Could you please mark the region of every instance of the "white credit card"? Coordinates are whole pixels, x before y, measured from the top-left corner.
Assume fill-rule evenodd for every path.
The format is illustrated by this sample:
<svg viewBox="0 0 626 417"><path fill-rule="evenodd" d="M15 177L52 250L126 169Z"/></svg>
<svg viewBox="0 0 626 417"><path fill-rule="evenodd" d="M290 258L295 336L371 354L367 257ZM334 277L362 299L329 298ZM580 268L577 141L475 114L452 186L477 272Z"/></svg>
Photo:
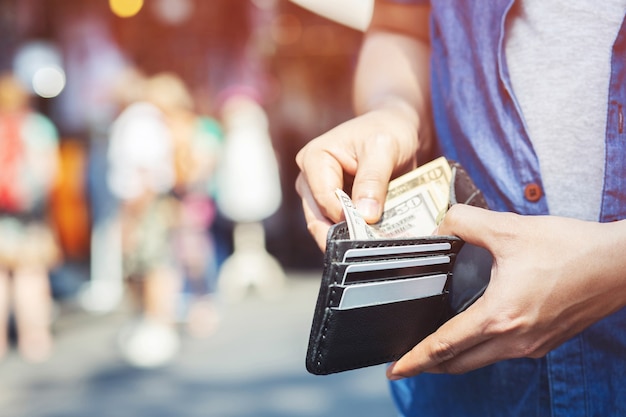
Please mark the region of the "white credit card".
<svg viewBox="0 0 626 417"><path fill-rule="evenodd" d="M417 299L433 296L442 293L447 279L447 274L438 274L434 275L398 280L366 283L350 285L345 287L337 310L345 310Z"/></svg>
<svg viewBox="0 0 626 417"><path fill-rule="evenodd" d="M446 265L451 263L449 255L436 255L434 256L428 256L417 258L411 258L394 260L376 261L351 264L346 267L342 279L341 284L345 284L354 282L373 281L388 278L394 277L425 275L419 272L420 268L436 265Z"/></svg>
<svg viewBox="0 0 626 417"><path fill-rule="evenodd" d="M424 253L438 251L445 251L451 249L451 244L448 242L441 242L437 243L430 243L410 245L389 246L381 247L355 248L349 249L344 253L343 262L350 260L357 260L360 258L365 258L385 256L397 256L415 253Z"/></svg>

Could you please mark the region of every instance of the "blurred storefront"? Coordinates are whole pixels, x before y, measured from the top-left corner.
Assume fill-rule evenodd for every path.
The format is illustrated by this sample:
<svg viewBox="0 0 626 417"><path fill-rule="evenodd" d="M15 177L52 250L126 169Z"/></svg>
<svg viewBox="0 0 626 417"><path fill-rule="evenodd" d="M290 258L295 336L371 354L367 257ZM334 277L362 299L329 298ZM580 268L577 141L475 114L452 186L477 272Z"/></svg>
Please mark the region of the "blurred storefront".
<svg viewBox="0 0 626 417"><path fill-rule="evenodd" d="M33 0L0 0L0 70L14 70L20 58L25 72L34 64L27 59L48 54L47 62L57 71L50 79L56 80L58 93L41 94L37 101L39 110L50 116L71 146L65 146L68 172L63 175L75 181L59 182L72 190L58 190L58 204L63 204L63 215L57 211L58 227L64 230L66 255L88 263L88 250L80 250L80 245L89 246L88 232L75 229L89 227L88 219L102 209L103 199L96 196L102 163L97 154L105 148L108 127L118 111L113 93L115 83L129 67L149 74L168 71L176 73L191 87L200 111L219 119L220 104L231 91L243 88L253 92L268 113L271 135L280 166L283 199L279 210L266 221L267 247L286 268L297 269L318 268L321 264L321 254L306 231L299 199L294 189L297 168L294 161L295 154L307 141L349 118L351 114L350 89L352 71L361 39L361 32L325 19L287 0L146 0ZM82 200L75 195L82 181ZM75 204L67 204L68 198L60 198L72 194ZM68 227L68 218L82 220Z"/></svg>

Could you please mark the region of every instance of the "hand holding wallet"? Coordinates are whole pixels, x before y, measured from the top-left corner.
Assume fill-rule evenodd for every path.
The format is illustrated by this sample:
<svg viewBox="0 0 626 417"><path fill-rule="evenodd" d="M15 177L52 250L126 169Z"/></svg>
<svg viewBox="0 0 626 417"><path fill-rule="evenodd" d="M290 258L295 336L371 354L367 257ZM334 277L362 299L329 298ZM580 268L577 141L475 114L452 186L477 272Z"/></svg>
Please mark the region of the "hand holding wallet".
<svg viewBox="0 0 626 417"><path fill-rule="evenodd" d="M411 238L351 239L346 221L333 226L329 231L324 261L322 278L312 324L306 358L306 368L311 373L321 375L345 371L390 362L398 359L447 320L465 309L481 296L489 281L492 259L490 253L482 248L468 244L453 236L427 236ZM488 208L485 200L461 166L449 160L451 171L449 204L463 203Z"/></svg>

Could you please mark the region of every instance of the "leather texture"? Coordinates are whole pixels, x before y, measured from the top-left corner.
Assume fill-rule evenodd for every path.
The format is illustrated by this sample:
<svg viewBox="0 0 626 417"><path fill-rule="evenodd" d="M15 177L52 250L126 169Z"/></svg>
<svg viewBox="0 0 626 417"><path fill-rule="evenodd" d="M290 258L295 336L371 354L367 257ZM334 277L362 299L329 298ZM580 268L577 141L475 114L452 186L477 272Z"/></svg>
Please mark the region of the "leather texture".
<svg viewBox="0 0 626 417"><path fill-rule="evenodd" d="M427 236L408 239L364 240L350 240L346 224L342 222L331 227L328 235L322 277L309 338L306 360L306 368L311 374L324 375L386 363L398 359L447 320L465 309L481 296L489 282L492 258L489 252L484 249L465 243L456 236ZM446 282L442 293L423 298L361 307L343 310L338 308L342 295L349 283L342 283L348 265L365 265L374 269L379 262L432 257L446 255L451 261L443 266L419 266L410 276L420 275L447 274ZM456 162L450 161L452 172L450 198L451 204L463 203L487 208L484 198L463 169ZM427 245L433 243L449 244L449 249L424 252L418 251L385 256L360 258L344 261L344 255L349 249L398 247ZM404 279L397 271L389 270L388 277L383 277L381 281L391 281Z"/></svg>

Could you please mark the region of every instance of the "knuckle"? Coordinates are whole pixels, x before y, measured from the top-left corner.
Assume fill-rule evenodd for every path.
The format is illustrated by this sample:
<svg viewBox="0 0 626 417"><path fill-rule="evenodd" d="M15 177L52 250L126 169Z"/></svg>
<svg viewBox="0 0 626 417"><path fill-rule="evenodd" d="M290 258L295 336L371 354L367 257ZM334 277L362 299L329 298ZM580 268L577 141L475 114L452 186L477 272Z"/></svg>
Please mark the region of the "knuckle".
<svg viewBox="0 0 626 417"><path fill-rule="evenodd" d="M492 319L486 324L485 333L491 337L499 337L509 335L522 331L527 327L526 319L514 312L501 311L499 313L491 315Z"/></svg>
<svg viewBox="0 0 626 417"><path fill-rule="evenodd" d="M532 351L528 353L523 356L524 357L535 359L539 359L546 355L541 351L533 350Z"/></svg>
<svg viewBox="0 0 626 417"><path fill-rule="evenodd" d="M517 350L517 354L516 357L525 358L533 358L535 359L543 357L545 354L541 348L541 344L536 340L534 340L527 338L519 343Z"/></svg>
<svg viewBox="0 0 626 417"><path fill-rule="evenodd" d="M379 133L374 134L371 139L368 140L367 143L364 143L364 146L369 145L371 145L383 147L387 147L393 145L394 141L392 139L391 135L390 135L386 133L379 132Z"/></svg>
<svg viewBox="0 0 626 417"><path fill-rule="evenodd" d="M441 363L439 366L439 371L445 374L459 375L464 373L467 371L459 365L456 361L449 361L447 362Z"/></svg>
<svg viewBox="0 0 626 417"><path fill-rule="evenodd" d="M300 149L297 153L295 157L295 161L298 167L302 170L303 170L305 163L306 155L308 150L308 146L304 146L304 147Z"/></svg>
<svg viewBox="0 0 626 417"><path fill-rule="evenodd" d="M295 189L301 198L303 196L305 184L304 183L305 181L302 174L300 173L297 177L295 181Z"/></svg>
<svg viewBox="0 0 626 417"><path fill-rule="evenodd" d="M548 351L549 350L539 349L538 350L534 350L531 354L530 353L527 357L534 359L538 359L542 358L547 355Z"/></svg>
<svg viewBox="0 0 626 417"><path fill-rule="evenodd" d="M531 315L528 314L526 307L518 305L506 300L499 300L489 306L486 314L489 318L484 325L484 332L489 337L493 337L516 336L521 337L530 333L534 321Z"/></svg>
<svg viewBox="0 0 626 417"><path fill-rule="evenodd" d="M297 152L295 157L295 161L297 165L301 170L305 170L308 165L315 162L326 150L324 143L321 139L321 137L312 140L305 145Z"/></svg>
<svg viewBox="0 0 626 417"><path fill-rule="evenodd" d="M536 337L536 335L529 335L520 343L520 356L525 357L536 359L544 357L554 346L550 344L550 335L545 335L542 337Z"/></svg>
<svg viewBox="0 0 626 417"><path fill-rule="evenodd" d="M533 326L529 319L522 315L510 313L501 314L489 324L486 329L486 333L492 338L498 338L504 340L508 340L509 350L508 356L512 358L542 358L547 352L544 348L544 344L542 339L536 336L536 333L532 331Z"/></svg>
<svg viewBox="0 0 626 417"><path fill-rule="evenodd" d="M369 190L374 189L383 188L382 186L388 183L382 178L382 173L376 170L370 169L359 172L358 177L358 182L361 188ZM357 182L356 178L354 182Z"/></svg>
<svg viewBox="0 0 626 417"><path fill-rule="evenodd" d="M445 340L439 339L434 345L431 350L430 355L433 360L438 363L442 366L450 366L446 364L446 362L456 357L456 349L452 344Z"/></svg>

